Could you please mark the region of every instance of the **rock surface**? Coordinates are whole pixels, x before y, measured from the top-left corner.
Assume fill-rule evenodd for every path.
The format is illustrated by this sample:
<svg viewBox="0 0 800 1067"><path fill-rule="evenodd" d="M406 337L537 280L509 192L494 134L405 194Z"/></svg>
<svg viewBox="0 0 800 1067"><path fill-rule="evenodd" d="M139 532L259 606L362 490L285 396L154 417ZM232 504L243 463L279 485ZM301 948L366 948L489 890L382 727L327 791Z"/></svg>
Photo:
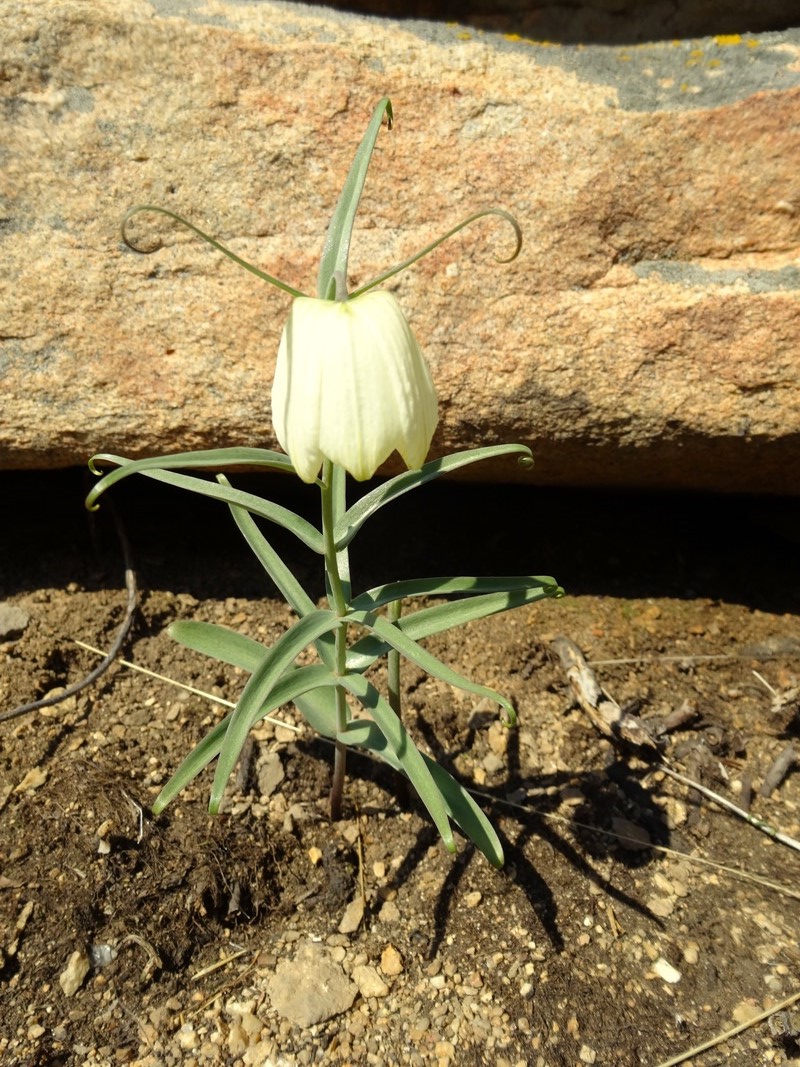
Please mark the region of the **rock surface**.
<svg viewBox="0 0 800 1067"><path fill-rule="evenodd" d="M511 264L497 264L511 242L501 225L483 220L392 281L431 363L441 400L441 422L431 454L507 440L530 443L538 460L532 476L511 465L471 469L474 477L525 478L544 484L659 486L800 492L800 139L800 30L622 46L554 46L452 25L387 21L282 3L35 0L19 6L4 33L5 203L2 226L0 468L78 465L97 450L139 455L234 444L274 446L267 398L287 299L160 215L139 216L132 232L144 244L163 243L153 256L136 255L119 242L119 221L131 203L154 202L187 216L243 256L305 291L312 291L323 236L353 151L378 98L391 94L397 124L381 134L359 214L350 264L354 286L412 253L476 208L496 204L515 212L526 236L521 256Z"/></svg>

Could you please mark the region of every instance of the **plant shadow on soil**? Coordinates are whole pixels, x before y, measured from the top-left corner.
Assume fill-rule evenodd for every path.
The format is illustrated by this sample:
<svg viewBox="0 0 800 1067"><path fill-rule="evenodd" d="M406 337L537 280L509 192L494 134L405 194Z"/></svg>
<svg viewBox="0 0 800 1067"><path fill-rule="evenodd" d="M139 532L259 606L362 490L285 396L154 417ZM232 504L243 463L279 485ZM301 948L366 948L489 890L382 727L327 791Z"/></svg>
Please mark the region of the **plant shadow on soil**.
<svg viewBox="0 0 800 1067"><path fill-rule="evenodd" d="M800 501L776 499L588 492L440 484L398 499L369 522L352 547L357 588L425 574L552 573L568 590L567 600L510 613L432 641L430 650L473 677L508 692L522 713L519 731L498 731L493 715L412 669L404 678L409 729L452 774L476 784L505 846L506 868L497 875L462 841L456 858L446 856L421 808L381 766L362 756L350 758L346 824L330 828L324 816L332 753L319 739L286 740L271 728L259 735L218 820L206 816L207 778L153 821L148 808L160 786L213 720L167 687L116 668L62 711L2 725L0 927L13 931L29 900L35 905L0 969L0 1051L14 1064L55 1063L70 1043L95 1048L103 993L112 988L111 1048L142 1054L141 1020L169 1002L169 1019L187 1019L192 993L188 973L216 959L228 943L260 944L259 967L268 974L290 931L330 938L366 870L369 920L347 944L374 962L389 939L407 963L391 994L392 1016L421 1010L416 982L432 967L471 967L517 1021L506 1047L527 1063L533 1034L549 1042L544 1065L571 1064L587 1040L602 1063L654 1062L687 1041L679 1016L696 1035L719 1029L738 1003L781 981L775 967L800 964L791 934L799 918L795 901L747 895L738 883L727 893L657 848L726 854L777 881L797 878L800 864L747 827L661 779L650 762L599 737L571 706L568 685L547 647L553 635L566 632L595 660L612 695L658 717L688 699L699 706L696 720L669 740L669 754L683 772L717 789L762 776L777 748L798 736L797 702L769 712L769 695L750 675L767 664L777 690L789 692L800 666L797 564ZM69 641L76 632L107 648L124 604L121 555L107 507L90 517L81 504L91 483L81 471L0 474L15 520L0 533L0 599L24 604L33 617L25 636L4 646L3 698L14 705L73 682L95 664ZM142 606L125 651L138 663L235 699L242 676L170 645L160 632L176 615L225 622L270 642L289 620L223 506L135 478L110 493L132 547ZM59 976L75 946L116 945L114 966L95 969L74 1002L59 993ZM231 477L234 482L314 518L315 495L282 478ZM269 536L315 598L323 593L318 563L281 531ZM759 812L790 827L798 823L799 775L790 772L772 807ZM643 976L658 955L685 971L674 990ZM481 1041L461 1037L459 1062L484 1062ZM282 1054L300 1056L308 1041L293 1031L278 1044ZM401 1059L408 1038L386 1022L388 1049ZM343 1040L335 1019L314 1034L321 1044ZM537 992L531 1000L517 974L524 959ZM278 790L262 794L276 759L282 775ZM166 1049L177 1026L164 1022L156 1037ZM681 951L699 945L700 964L683 965ZM31 1038L45 1013L63 1020ZM643 835L638 843L623 841L626 826ZM41 773L30 788L18 788L31 770ZM582 1038L569 1021L577 1011Z"/></svg>

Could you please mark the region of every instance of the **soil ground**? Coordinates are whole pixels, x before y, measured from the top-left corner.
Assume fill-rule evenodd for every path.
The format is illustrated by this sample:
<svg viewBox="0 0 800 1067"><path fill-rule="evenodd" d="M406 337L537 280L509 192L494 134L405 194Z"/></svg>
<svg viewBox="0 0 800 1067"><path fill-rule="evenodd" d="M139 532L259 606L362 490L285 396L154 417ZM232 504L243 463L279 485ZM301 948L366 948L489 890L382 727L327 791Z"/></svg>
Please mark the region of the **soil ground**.
<svg viewBox="0 0 800 1067"><path fill-rule="evenodd" d="M800 776L795 765L768 798L758 792L769 767L800 731L800 597L797 561L800 506L785 500L577 493L451 485L425 488L385 509L354 543L354 586L435 573L543 573L556 575L569 596L488 619L427 643L457 669L510 695L519 712L519 728L504 732L491 708L407 667L403 673L407 723L415 737L454 774L477 789L504 841L507 865L498 872L461 840L455 859L443 849L416 798L404 796L391 772L365 758L350 758L344 820L332 826L325 817L332 751L308 731L261 723L216 819L206 813L210 776L205 773L158 819L148 810L163 783L222 711L204 698L117 663L95 684L62 704L0 724L0 1061L5 1065L395 1063L655 1066L800 992L800 855L666 775L655 761L600 735L578 706L550 642L563 633L583 650L603 688L653 726L683 707L694 715L664 737L664 758L679 772L751 810L792 837L800 838ZM29 613L25 631L0 644L0 711L75 682L98 662L76 639L105 650L122 618L125 600L121 554L107 508L92 518L82 511L83 475L4 473L0 485L8 505L0 534L0 598ZM214 620L270 642L291 619L221 507L145 482L112 491L133 550L141 603L123 654L130 662L233 701L245 677L173 644L161 631L175 617ZM349 1009L312 1025L294 1025L276 1010L276 969L310 942L359 989ZM799 1063L800 1016L791 1010L773 1015L692 1060L698 1066ZM314 561L276 537L316 597L322 594ZM339 932L347 905L364 894L367 911L355 932ZM294 506L286 481L268 482L274 497ZM302 725L290 707L280 714L289 725Z"/></svg>

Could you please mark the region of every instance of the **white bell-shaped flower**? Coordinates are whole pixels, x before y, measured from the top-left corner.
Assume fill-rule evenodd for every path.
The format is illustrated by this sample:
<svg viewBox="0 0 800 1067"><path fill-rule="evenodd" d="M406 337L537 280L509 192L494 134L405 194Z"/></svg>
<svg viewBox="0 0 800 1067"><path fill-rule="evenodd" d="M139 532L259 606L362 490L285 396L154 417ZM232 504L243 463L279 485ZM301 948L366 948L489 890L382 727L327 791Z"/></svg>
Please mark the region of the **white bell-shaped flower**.
<svg viewBox="0 0 800 1067"><path fill-rule="evenodd" d="M358 480L369 479L394 450L398 451L409 468L419 468L425 460L438 419L436 395L427 363L396 298L387 291L377 289L340 302L306 297L295 298L280 344L272 389L272 418L276 437L303 481L313 483L325 458L343 467Z"/></svg>

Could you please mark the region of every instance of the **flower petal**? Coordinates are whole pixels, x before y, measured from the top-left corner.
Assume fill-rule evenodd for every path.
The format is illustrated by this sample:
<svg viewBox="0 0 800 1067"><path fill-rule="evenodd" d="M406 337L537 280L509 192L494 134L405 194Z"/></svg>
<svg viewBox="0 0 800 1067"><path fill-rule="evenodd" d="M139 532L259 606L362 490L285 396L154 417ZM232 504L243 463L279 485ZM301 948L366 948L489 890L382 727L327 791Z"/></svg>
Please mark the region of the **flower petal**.
<svg viewBox="0 0 800 1067"><path fill-rule="evenodd" d="M372 291L350 300L338 302L304 298L295 299L280 345L272 393L273 421L276 436L303 480L314 481L324 457L340 465L360 481L369 478L395 449L412 468L423 464L437 423L437 400L429 369L399 304L389 291Z"/></svg>

